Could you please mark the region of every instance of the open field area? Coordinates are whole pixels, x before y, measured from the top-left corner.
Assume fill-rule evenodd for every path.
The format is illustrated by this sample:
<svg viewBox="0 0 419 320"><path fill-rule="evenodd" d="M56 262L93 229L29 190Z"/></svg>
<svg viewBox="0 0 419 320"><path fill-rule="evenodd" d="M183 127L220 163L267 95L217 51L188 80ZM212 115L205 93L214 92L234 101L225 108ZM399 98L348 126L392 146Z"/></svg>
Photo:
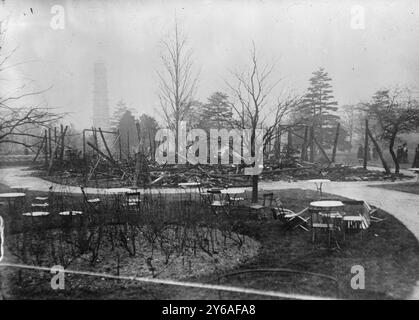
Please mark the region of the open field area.
<svg viewBox="0 0 419 320"><path fill-rule="evenodd" d="M99 215L82 205L82 196L58 195L50 215L45 217L25 217L21 215L26 204L19 203L12 215L6 214L6 248L10 259L16 262L50 267L59 263L72 270L92 271L115 275L154 277L158 279L178 279L203 283L226 284L257 289L280 291L289 293L337 297L336 282L316 276L299 276L293 273L278 272L260 269L283 268L332 276L338 280L339 298L370 299L399 299L408 297L415 283L419 267L419 246L415 237L391 215L379 210L376 216L385 220L372 224L362 240L359 233L349 234L345 242L339 241L339 248L330 248L324 237L312 245L310 233L299 228L287 230L282 222L269 215L259 219L242 206L233 209L228 216L223 214L215 216L199 204L199 199L170 195L164 199L146 200L141 205L154 206L153 217L146 212L130 214L121 210L111 201L105 205L102 198L102 209ZM74 275L66 275L65 290L53 291L50 286L51 273L47 272L8 269L8 298L42 299L51 298L102 299L153 299L157 297L165 299L185 298L190 299L212 298L241 299L245 298L258 299L260 296L187 288L183 289L171 286L146 284L123 280L113 280L97 277ZM299 211L319 196L316 192L291 189L274 193L288 209ZM352 265L363 265L366 273L366 290L353 290L350 286ZM69 207L85 212L82 216L59 216L57 212ZM28 203L40 196L49 196L45 193L28 192ZM164 216L155 214L163 203L171 207ZM88 219L86 234L81 226L83 219ZM93 239L83 238L82 234L91 235ZM254 271L232 275L247 270ZM8 191L3 185L1 191ZM83 242L86 247L82 253Z"/></svg>

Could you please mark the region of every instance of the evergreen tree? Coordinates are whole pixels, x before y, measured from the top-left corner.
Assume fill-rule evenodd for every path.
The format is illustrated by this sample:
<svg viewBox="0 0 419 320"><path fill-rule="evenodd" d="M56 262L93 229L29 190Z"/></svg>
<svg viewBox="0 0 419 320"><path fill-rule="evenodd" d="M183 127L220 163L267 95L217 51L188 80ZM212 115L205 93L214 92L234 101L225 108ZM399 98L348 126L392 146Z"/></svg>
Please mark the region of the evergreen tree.
<svg viewBox="0 0 419 320"><path fill-rule="evenodd" d="M113 130L114 131L118 129L119 123L122 117L126 112L126 111L130 111L132 114L132 110L131 109L127 107L127 105L123 99L120 99L116 105L116 107L113 112L112 115L111 120L110 118L111 130Z"/></svg>
<svg viewBox="0 0 419 320"><path fill-rule="evenodd" d="M138 132L140 143L140 149L142 153L149 154L153 159L156 147L155 142L155 136L157 132L159 127L157 122L154 117L150 116L146 114L142 114L139 119L138 126Z"/></svg>
<svg viewBox="0 0 419 320"><path fill-rule="evenodd" d="M117 129L120 135L120 142L122 157L127 158L131 157L134 153L138 151L139 147L139 138L136 125L135 118L132 114L128 109L122 116L119 121Z"/></svg>
<svg viewBox="0 0 419 320"><path fill-rule="evenodd" d="M199 127L207 131L210 129L228 129L232 127L231 125L233 116L232 109L228 100L228 96L224 93L220 92L215 92L208 98L206 103L202 106L200 118L202 118L200 122Z"/></svg>
<svg viewBox="0 0 419 320"><path fill-rule="evenodd" d="M300 123L307 125L313 125L316 138L321 145L327 148L332 146L337 123L339 121L340 117L334 113L338 110L337 103L334 99L332 87L330 83L332 79L329 76L323 67L318 70L313 72L313 76L309 79L310 85L304 97L303 102L297 113L297 117Z"/></svg>

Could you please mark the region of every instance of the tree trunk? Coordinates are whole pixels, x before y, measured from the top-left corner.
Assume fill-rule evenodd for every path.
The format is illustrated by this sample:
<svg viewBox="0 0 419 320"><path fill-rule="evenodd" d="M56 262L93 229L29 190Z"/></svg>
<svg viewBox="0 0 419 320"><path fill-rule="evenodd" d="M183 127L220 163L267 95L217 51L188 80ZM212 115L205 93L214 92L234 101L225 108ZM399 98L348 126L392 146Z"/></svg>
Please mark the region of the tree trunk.
<svg viewBox="0 0 419 320"><path fill-rule="evenodd" d="M368 136L368 119L365 119L365 130L364 147L364 151L363 168L366 169L367 169L367 164L369 156Z"/></svg>
<svg viewBox="0 0 419 320"><path fill-rule="evenodd" d="M252 178L252 203L257 203L258 201L258 182L259 176L257 175L253 175Z"/></svg>
<svg viewBox="0 0 419 320"><path fill-rule="evenodd" d="M391 172L383 156L381 149L376 140L373 136L371 132L368 127L368 131L367 131L370 138L376 149L386 173L388 174L392 173Z"/></svg>
<svg viewBox="0 0 419 320"><path fill-rule="evenodd" d="M257 203L258 201L258 180L259 176L257 175L253 175L252 178L252 203ZM251 143L251 155L254 156L256 155L255 136L256 136L255 127L255 125L252 130ZM258 164L259 165L256 160L254 164L255 168Z"/></svg>
<svg viewBox="0 0 419 320"><path fill-rule="evenodd" d="M304 138L301 151L301 160L303 161L307 161L307 149L308 135L308 131L309 127L306 126L305 129L304 134Z"/></svg>
<svg viewBox="0 0 419 320"><path fill-rule="evenodd" d="M392 157L393 161L395 165L395 174L399 174L400 169L398 161L396 154L395 154L393 149L396 136L396 134L393 134L393 136L391 138L389 146L389 151Z"/></svg>
<svg viewBox="0 0 419 320"><path fill-rule="evenodd" d="M331 161L334 162L335 162L336 153L337 149L338 139L339 137L340 123L337 123L336 133L333 147L332 157Z"/></svg>

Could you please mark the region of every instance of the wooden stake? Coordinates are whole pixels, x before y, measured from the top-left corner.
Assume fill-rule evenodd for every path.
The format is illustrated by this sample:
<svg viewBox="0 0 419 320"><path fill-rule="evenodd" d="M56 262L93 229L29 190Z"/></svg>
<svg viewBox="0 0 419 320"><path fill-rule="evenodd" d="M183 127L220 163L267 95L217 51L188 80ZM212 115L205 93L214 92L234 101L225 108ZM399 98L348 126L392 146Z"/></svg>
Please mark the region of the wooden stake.
<svg viewBox="0 0 419 320"><path fill-rule="evenodd" d="M129 132L127 129L127 149L128 159L130 159L130 143L129 136Z"/></svg>
<svg viewBox="0 0 419 320"><path fill-rule="evenodd" d="M94 151L96 151L98 155L100 155L107 160L113 164L118 166L119 167L118 163L113 160L113 159L109 157L101 151L95 147L92 143L88 142L87 141L87 145L91 147Z"/></svg>
<svg viewBox="0 0 419 320"><path fill-rule="evenodd" d="M365 119L365 130L364 147L364 155L363 168L365 169L367 168L367 164L369 152L368 147L368 119Z"/></svg>
<svg viewBox="0 0 419 320"><path fill-rule="evenodd" d="M64 156L65 136L65 134L68 128L68 126L65 127L65 130L63 130L63 126L61 123L61 147L60 152L61 150L60 156L60 160L62 161Z"/></svg>
<svg viewBox="0 0 419 320"><path fill-rule="evenodd" d="M310 162L314 163L314 128L313 125L310 129Z"/></svg>
<svg viewBox="0 0 419 320"><path fill-rule="evenodd" d="M44 146L45 140L45 138L43 138L40 146L38 149L36 154L33 160L34 163L37 159L40 153Z"/></svg>
<svg viewBox="0 0 419 320"><path fill-rule="evenodd" d="M48 173L46 174L50 175L52 171L53 166L54 158L53 156L50 156L49 163ZM59 144L56 144L54 150L54 154L58 153L57 152L57 151ZM62 137L64 136L66 132L68 127L66 125L66 127L62 135Z"/></svg>
<svg viewBox="0 0 419 320"><path fill-rule="evenodd" d="M96 149L97 150L99 150L98 142L97 131L95 127L92 128L94 141Z"/></svg>
<svg viewBox="0 0 419 320"><path fill-rule="evenodd" d="M324 149L317 140L313 134L313 140L319 149L323 156L327 161L330 165L331 162L325 150Z"/></svg>
<svg viewBox="0 0 419 320"><path fill-rule="evenodd" d="M337 123L336 133L334 143L332 155L332 160L330 161L335 162L335 158L337 149L338 139L339 137L340 123Z"/></svg>
<svg viewBox="0 0 419 320"><path fill-rule="evenodd" d="M102 131L100 127L98 128L100 129L98 129L102 139L103 143L108 154L111 159L114 160L111 152L108 146Z"/></svg>
<svg viewBox="0 0 419 320"><path fill-rule="evenodd" d="M45 128L45 132L44 141L45 141L44 148L44 153L45 157L44 162L45 160L45 166L49 165L48 164L48 148L49 150L48 143L48 134L46 129Z"/></svg>
<svg viewBox="0 0 419 320"><path fill-rule="evenodd" d="M48 128L48 132L49 146L49 152L50 158L53 157L52 148L52 132L51 128Z"/></svg>
<svg viewBox="0 0 419 320"><path fill-rule="evenodd" d="M287 155L288 157L291 153L293 148L292 133L292 132L289 128L287 134L288 134L287 139L288 147L287 151Z"/></svg>
<svg viewBox="0 0 419 320"><path fill-rule="evenodd" d="M83 159L85 159L86 153L86 141L85 132L87 131L83 130L82 134L83 142Z"/></svg>
<svg viewBox="0 0 419 320"><path fill-rule="evenodd" d="M307 159L307 147L308 133L308 129L310 129L306 126L305 125L304 138L301 151L301 159L302 161L306 161Z"/></svg>
<svg viewBox="0 0 419 320"><path fill-rule="evenodd" d="M121 161L122 159L122 149L121 138L121 134L118 128L118 136L119 152L119 157Z"/></svg>

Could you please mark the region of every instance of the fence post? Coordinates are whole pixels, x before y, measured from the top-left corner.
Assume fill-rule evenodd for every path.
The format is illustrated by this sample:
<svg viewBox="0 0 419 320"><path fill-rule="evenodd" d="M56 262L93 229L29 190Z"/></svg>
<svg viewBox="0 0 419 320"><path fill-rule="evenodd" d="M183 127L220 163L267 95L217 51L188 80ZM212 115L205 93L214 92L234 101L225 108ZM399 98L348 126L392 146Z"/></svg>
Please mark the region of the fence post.
<svg viewBox="0 0 419 320"><path fill-rule="evenodd" d="M364 151L363 168L365 169L367 168L367 164L369 152L368 145L368 119L365 119L365 130L364 147Z"/></svg>

